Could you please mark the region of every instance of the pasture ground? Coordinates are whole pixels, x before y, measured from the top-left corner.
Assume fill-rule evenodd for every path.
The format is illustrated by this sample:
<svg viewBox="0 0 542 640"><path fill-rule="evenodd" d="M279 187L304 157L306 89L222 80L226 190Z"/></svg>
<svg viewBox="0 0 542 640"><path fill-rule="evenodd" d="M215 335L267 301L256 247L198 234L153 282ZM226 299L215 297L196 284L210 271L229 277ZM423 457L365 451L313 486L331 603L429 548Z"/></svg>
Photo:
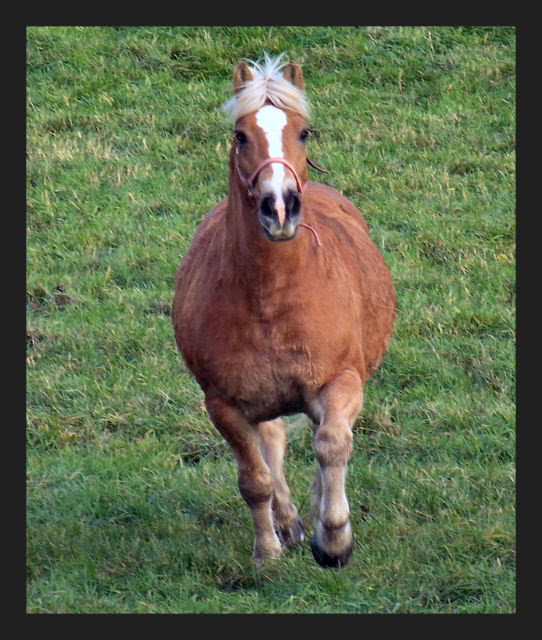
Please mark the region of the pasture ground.
<svg viewBox="0 0 542 640"><path fill-rule="evenodd" d="M34 27L27 29L27 612L75 613L512 613L515 609L515 34L514 28L322 27L300 28ZM225 195L231 127L219 107L229 97L232 67L241 57L259 59L264 51L283 52L302 65L312 109L310 156L332 173L311 177L340 189L363 213L393 275L398 303L394 339L380 369L367 385L364 411L354 426L355 442L347 482L356 547L350 566L341 572L323 570L314 563L308 543L260 571L252 568L250 515L237 490L234 463L225 444L207 420L201 394L176 352L169 314L175 271L202 216ZM285 469L298 510L308 520L309 486L315 468L309 428L292 431Z"/></svg>

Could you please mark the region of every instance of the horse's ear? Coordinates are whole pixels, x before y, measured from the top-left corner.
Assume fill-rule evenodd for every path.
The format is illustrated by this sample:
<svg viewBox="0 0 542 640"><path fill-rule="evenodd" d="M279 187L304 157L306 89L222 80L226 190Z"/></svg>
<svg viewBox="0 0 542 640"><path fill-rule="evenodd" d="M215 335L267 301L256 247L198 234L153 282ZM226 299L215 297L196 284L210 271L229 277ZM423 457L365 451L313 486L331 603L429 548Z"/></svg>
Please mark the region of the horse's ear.
<svg viewBox="0 0 542 640"><path fill-rule="evenodd" d="M304 89L304 83L303 74L300 66L294 63L288 63L283 69L283 77L289 82L299 89L303 91Z"/></svg>
<svg viewBox="0 0 542 640"><path fill-rule="evenodd" d="M241 90L244 84L251 81L253 77L252 73L246 62L240 62L234 70L233 75L233 92L234 94Z"/></svg>

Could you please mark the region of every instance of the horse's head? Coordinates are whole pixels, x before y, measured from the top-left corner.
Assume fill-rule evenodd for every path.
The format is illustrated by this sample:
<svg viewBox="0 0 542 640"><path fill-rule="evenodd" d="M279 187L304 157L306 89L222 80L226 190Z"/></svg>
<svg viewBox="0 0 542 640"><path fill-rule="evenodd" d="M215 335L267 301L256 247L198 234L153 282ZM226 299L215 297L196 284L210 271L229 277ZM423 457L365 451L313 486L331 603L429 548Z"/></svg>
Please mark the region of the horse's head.
<svg viewBox="0 0 542 640"><path fill-rule="evenodd" d="M307 180L307 162L305 142L308 135L307 116L307 107L303 90L304 86L302 72L297 64L279 64L279 59L271 60L267 57L264 66L256 65L250 67L243 61L236 67L233 76L233 98L225 105L235 119L232 153L232 158L240 184L255 204L260 223L268 238L273 241L291 240L295 235L300 218L303 188Z"/></svg>

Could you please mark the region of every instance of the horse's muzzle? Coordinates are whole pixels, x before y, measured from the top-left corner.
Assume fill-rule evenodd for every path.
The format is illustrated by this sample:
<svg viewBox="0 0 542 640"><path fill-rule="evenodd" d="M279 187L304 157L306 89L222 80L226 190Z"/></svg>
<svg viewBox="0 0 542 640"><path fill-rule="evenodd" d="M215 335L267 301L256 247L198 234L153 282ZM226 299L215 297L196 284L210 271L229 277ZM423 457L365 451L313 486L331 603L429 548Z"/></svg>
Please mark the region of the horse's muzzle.
<svg viewBox="0 0 542 640"><path fill-rule="evenodd" d="M263 195L260 201L258 212L260 222L268 238L274 242L290 240L295 236L300 217L301 203L301 195L296 191L288 190L278 202L274 193Z"/></svg>

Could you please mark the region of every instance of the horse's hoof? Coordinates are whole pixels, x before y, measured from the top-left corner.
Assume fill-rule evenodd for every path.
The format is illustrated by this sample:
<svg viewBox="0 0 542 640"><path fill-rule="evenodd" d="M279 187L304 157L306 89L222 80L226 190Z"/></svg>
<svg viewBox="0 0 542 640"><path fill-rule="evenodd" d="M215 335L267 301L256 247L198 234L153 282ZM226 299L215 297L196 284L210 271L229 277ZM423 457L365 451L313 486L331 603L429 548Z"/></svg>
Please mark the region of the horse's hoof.
<svg viewBox="0 0 542 640"><path fill-rule="evenodd" d="M305 528L302 520L298 517L292 524L291 526L277 531L277 534L280 540L282 546L289 548L294 546L298 543L303 541L305 536Z"/></svg>
<svg viewBox="0 0 542 640"><path fill-rule="evenodd" d="M330 555L318 546L315 535L311 540L311 549L316 562L321 566L325 568L343 569L348 563L352 554L354 545L352 541L345 551L342 554L335 556Z"/></svg>

